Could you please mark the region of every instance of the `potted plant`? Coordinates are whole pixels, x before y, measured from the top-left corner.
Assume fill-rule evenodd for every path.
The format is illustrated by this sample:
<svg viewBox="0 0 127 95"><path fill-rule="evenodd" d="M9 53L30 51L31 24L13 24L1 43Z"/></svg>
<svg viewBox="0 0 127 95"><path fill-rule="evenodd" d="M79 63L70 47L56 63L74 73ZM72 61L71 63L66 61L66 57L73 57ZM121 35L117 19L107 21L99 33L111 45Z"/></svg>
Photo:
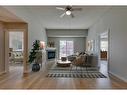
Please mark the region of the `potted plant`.
<svg viewBox="0 0 127 95"><path fill-rule="evenodd" d="M36 72L40 70L40 66L38 61L41 56L39 52L41 51L39 51L40 49L40 41L39 40L35 40L33 43L32 47L33 45L33 47L30 52L29 58L28 62L31 64L32 62L32 71Z"/></svg>

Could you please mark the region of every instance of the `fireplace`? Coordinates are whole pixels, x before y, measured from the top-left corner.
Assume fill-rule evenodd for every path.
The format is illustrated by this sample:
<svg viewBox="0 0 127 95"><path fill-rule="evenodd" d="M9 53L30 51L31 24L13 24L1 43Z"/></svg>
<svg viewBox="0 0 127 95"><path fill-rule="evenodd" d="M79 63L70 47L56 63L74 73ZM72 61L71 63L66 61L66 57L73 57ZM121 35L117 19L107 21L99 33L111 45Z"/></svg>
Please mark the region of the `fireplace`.
<svg viewBox="0 0 127 95"><path fill-rule="evenodd" d="M49 47L51 48L46 48L46 57L47 61L51 61L50 60L52 61L55 60L56 56L56 48L53 48Z"/></svg>
<svg viewBox="0 0 127 95"><path fill-rule="evenodd" d="M54 50L47 50L47 60L54 59L56 58L56 51Z"/></svg>

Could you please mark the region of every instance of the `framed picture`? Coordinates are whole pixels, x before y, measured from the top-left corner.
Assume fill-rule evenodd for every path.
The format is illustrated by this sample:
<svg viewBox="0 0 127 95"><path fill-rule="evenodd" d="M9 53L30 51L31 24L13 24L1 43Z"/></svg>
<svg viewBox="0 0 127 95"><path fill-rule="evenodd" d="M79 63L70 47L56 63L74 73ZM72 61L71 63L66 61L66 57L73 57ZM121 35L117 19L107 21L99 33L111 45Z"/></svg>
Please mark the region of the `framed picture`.
<svg viewBox="0 0 127 95"><path fill-rule="evenodd" d="M95 41L92 40L88 41L88 46L87 44L88 50L89 51L93 51L94 46L94 42Z"/></svg>

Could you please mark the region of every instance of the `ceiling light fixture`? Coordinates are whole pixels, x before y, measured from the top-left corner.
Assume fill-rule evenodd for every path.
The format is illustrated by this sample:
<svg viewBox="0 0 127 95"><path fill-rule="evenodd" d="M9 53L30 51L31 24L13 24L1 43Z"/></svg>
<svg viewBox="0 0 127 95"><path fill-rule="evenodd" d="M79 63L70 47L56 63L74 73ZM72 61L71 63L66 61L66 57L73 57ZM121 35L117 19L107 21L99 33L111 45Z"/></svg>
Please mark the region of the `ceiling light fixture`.
<svg viewBox="0 0 127 95"><path fill-rule="evenodd" d="M76 11L81 11L83 9L81 8L72 8L72 6L67 6L63 7L56 7L56 9L63 11L63 14L60 15L61 18L65 16L69 16L73 18L75 17L73 12Z"/></svg>
<svg viewBox="0 0 127 95"><path fill-rule="evenodd" d="M69 10L67 10L66 13L66 15L71 15L71 11Z"/></svg>

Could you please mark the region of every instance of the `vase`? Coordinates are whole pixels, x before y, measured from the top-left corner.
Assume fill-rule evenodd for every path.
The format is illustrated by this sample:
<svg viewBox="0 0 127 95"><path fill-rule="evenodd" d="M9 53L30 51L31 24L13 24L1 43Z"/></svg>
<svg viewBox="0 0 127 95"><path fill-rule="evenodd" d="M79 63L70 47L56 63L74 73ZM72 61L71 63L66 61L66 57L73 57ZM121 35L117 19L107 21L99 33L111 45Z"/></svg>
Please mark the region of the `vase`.
<svg viewBox="0 0 127 95"><path fill-rule="evenodd" d="M32 71L35 72L39 71L40 69L40 65L36 63L35 62L32 66Z"/></svg>

